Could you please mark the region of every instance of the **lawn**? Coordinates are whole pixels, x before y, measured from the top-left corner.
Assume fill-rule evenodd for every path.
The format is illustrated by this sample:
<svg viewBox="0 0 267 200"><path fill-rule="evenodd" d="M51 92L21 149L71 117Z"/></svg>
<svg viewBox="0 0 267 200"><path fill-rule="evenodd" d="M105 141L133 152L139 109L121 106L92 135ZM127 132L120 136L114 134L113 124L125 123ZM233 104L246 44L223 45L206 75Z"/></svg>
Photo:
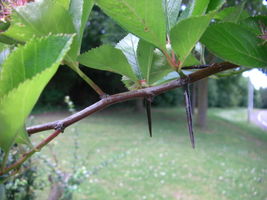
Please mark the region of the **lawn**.
<svg viewBox="0 0 267 200"><path fill-rule="evenodd" d="M49 148L45 148L39 155L44 155L51 157L51 147L59 160L59 165L62 170L71 172L73 165L86 169L92 173L83 178L82 184L74 188L74 199L80 200L127 200L149 199L154 200L160 199L199 200L235 200L239 199L246 200L267 200L267 133L241 120L234 122L218 117L218 110L211 110L209 117L209 128L205 131L195 129L196 141L196 150L191 148L185 120L185 115L182 109L171 108L173 109L153 109L153 138L150 139L144 113L135 113L129 109L110 109L94 115L67 129ZM64 115L60 114L46 114L35 116L34 123L49 121ZM47 180L48 173L46 165L40 161L40 179ZM38 191L38 199L47 199L47 191ZM74 147L78 133L78 149ZM78 161L74 159L77 150L78 156ZM34 140L38 140L40 136L34 136Z"/></svg>

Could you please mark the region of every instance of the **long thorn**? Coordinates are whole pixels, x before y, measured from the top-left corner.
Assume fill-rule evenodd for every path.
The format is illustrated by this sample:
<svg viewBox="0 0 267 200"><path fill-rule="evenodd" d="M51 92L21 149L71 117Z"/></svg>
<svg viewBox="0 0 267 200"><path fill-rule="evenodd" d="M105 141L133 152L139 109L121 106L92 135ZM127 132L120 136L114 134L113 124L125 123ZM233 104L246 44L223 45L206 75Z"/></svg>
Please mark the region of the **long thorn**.
<svg viewBox="0 0 267 200"><path fill-rule="evenodd" d="M151 112L151 100L150 100L146 98L144 100L146 109L147 117L148 124L150 137L152 137L152 127Z"/></svg>
<svg viewBox="0 0 267 200"><path fill-rule="evenodd" d="M188 84L184 86L184 92L185 106L187 118L187 121L189 133L190 139L192 146L192 148L195 148L195 142L193 129L192 116L192 106L190 96L189 86Z"/></svg>

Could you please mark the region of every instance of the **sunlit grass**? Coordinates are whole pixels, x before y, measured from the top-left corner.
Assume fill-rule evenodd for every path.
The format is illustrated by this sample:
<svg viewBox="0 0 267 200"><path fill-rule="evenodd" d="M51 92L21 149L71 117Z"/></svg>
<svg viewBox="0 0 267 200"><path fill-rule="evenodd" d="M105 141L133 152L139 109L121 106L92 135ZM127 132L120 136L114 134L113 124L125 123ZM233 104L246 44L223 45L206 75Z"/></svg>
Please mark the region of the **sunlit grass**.
<svg viewBox="0 0 267 200"><path fill-rule="evenodd" d="M191 148L183 110L174 109L153 109L153 138L149 138L146 121L145 114L137 114L130 110L111 110L94 115L84 120L75 126L76 130L68 129L59 137L53 147L59 160L62 170L71 171L73 164L74 141L73 143L74 134L79 133L79 160L74 163L84 162L86 169L94 173L88 177L84 177L83 183L77 188L74 199L116 200L157 199L213 200L235 199L249 200L253 199L260 200L265 200L267 196L267 134L259 129L249 126L244 123L233 124L214 115L212 110L209 120L209 127L207 131L196 130L196 150ZM40 191L38 199L46 199L48 194ZM36 122L52 119L44 116L36 118ZM46 147L42 154L51 155ZM44 167L39 171L44 172Z"/></svg>
<svg viewBox="0 0 267 200"><path fill-rule="evenodd" d="M217 109L213 108L215 109L211 109L212 114L213 114L222 118L226 119L230 121L239 122L243 122L247 121L247 112L248 112L246 108L233 108L221 109Z"/></svg>

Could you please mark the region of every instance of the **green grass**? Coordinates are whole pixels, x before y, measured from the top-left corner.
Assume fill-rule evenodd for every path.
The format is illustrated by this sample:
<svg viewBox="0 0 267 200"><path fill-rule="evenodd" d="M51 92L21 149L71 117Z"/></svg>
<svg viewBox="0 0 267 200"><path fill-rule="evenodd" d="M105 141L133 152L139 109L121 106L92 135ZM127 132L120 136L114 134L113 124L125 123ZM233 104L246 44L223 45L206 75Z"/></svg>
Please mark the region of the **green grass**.
<svg viewBox="0 0 267 200"><path fill-rule="evenodd" d="M93 115L74 126L76 130L69 128L53 143L53 149L59 159L59 165L63 170L70 171L73 165L74 139L75 132L79 134L79 154L80 162L74 161L79 166L85 166L87 170L95 172L92 176L86 177L74 194L74 199L80 200L121 200L156 199L203 200L235 200L239 199L246 200L267 200L267 133L253 126L249 126L242 120L235 124L216 116L219 110L213 110L209 117L209 128L205 131L195 129L196 141L196 150L191 148L183 110L173 109L153 109L153 138L149 138L146 121L145 114L137 114L130 110L110 110ZM53 117L49 116L40 116L36 118L36 123L42 121L53 120ZM43 178L47 179L47 173L44 164L40 163L40 172L44 173ZM38 199L47 199L47 192L39 191ZM52 155L47 148L42 151L42 155ZM35 136L35 141L40 136Z"/></svg>
<svg viewBox="0 0 267 200"><path fill-rule="evenodd" d="M212 108L210 112L215 115L225 119L229 121L240 122L242 123L247 121L247 109L245 108L233 108L219 109L214 108L213 110Z"/></svg>

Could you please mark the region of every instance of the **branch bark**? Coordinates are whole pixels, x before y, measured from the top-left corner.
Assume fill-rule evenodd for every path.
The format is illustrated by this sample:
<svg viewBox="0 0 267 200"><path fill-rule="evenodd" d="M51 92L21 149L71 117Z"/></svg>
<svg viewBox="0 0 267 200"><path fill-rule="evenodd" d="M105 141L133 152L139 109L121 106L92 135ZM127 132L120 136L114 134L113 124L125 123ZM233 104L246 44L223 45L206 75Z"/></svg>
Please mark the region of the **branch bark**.
<svg viewBox="0 0 267 200"><path fill-rule="evenodd" d="M54 129L61 129L62 131L67 127L85 118L90 115L107 107L114 104L134 99L155 96L175 88L181 87L187 84L192 83L222 71L239 67L240 66L227 62L213 64L208 67L205 64L204 68L189 75L180 79L172 81L166 84L161 85L138 90L121 93L109 96L107 96L94 104L64 119L57 121L52 122L27 128L27 131L29 135L43 131ZM191 68L198 68L195 66L191 66Z"/></svg>
<svg viewBox="0 0 267 200"><path fill-rule="evenodd" d="M40 143L33 149L26 153L19 159L14 163L0 171L0 176L4 175L13 170L18 170L23 163L36 152L41 150L45 146L54 139L67 127L94 113L103 109L113 104L138 98L149 98L178 87L181 87L188 84L202 79L219 72L238 67L239 66L226 62L221 63L213 64L211 66L198 71L193 73L189 75L162 85L133 91L126 92L104 97L104 98L92 105L64 119L57 121L31 127L27 128L28 133L29 135L46 130L55 129L53 133Z"/></svg>
<svg viewBox="0 0 267 200"><path fill-rule="evenodd" d="M21 158L14 163L0 171L0 176L1 176L11 171L12 170L19 170L20 166L29 158L34 154L37 152L38 152L45 146L60 134L61 132L60 130L56 130L49 136L44 140L41 142L34 148L28 152L24 154L23 155Z"/></svg>

